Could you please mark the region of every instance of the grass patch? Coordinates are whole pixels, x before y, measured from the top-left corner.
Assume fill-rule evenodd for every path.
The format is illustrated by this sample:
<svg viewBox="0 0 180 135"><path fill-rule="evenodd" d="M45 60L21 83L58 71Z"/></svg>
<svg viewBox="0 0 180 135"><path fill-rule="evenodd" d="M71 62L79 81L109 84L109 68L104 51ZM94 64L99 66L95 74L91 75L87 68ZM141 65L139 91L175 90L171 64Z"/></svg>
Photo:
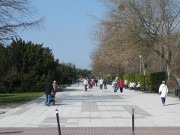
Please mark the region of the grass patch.
<svg viewBox="0 0 180 135"><path fill-rule="evenodd" d="M44 92L35 92L33 93L17 93L3 94L5 93L1 94L0 92L0 106L3 106L8 105L13 103L14 104L18 103L22 104L26 102L37 98L44 95Z"/></svg>

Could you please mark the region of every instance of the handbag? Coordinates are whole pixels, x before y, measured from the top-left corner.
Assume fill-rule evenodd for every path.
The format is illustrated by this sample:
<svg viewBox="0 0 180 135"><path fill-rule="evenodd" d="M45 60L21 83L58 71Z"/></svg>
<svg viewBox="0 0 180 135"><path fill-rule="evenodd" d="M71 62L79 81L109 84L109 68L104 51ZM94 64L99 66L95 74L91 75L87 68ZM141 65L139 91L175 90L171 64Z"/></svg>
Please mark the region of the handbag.
<svg viewBox="0 0 180 135"><path fill-rule="evenodd" d="M158 95L161 95L162 91L158 93L160 94Z"/></svg>

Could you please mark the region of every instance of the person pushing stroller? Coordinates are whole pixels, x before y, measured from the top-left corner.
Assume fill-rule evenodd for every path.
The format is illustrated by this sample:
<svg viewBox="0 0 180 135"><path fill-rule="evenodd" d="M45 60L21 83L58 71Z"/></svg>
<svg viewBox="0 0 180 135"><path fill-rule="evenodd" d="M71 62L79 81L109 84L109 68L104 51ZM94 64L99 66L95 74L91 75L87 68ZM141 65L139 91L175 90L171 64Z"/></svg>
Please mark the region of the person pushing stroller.
<svg viewBox="0 0 180 135"><path fill-rule="evenodd" d="M51 97L50 102L53 102L53 105L55 105L55 98L54 100L57 90L58 92L59 87L56 82L56 80L54 80L52 85L53 89L51 92Z"/></svg>

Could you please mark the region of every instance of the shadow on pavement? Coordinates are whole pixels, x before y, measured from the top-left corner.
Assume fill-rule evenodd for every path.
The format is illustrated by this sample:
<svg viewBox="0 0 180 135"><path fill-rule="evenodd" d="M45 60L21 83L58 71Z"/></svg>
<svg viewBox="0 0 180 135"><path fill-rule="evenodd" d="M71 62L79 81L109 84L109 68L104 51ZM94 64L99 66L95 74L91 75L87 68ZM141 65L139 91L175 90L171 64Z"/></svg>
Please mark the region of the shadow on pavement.
<svg viewBox="0 0 180 135"><path fill-rule="evenodd" d="M16 134L23 133L23 131L14 131L10 132L0 132L0 134L4 135L2 134L6 135L5 134L7 135L8 134Z"/></svg>
<svg viewBox="0 0 180 135"><path fill-rule="evenodd" d="M66 91L81 91L83 90L73 89L64 89L62 90L61 91L61 92Z"/></svg>
<svg viewBox="0 0 180 135"><path fill-rule="evenodd" d="M68 104L56 104L51 106L57 106L66 105L70 105Z"/></svg>
<svg viewBox="0 0 180 135"><path fill-rule="evenodd" d="M169 106L176 105L180 104L180 103L174 103L172 104L168 104L165 106Z"/></svg>

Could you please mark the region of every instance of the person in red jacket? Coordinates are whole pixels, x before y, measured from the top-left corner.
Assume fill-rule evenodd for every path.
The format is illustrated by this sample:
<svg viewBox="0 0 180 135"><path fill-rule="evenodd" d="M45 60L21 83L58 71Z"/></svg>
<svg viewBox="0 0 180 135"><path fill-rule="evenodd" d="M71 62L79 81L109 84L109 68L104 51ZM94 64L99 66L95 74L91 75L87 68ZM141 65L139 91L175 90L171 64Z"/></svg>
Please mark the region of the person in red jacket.
<svg viewBox="0 0 180 135"><path fill-rule="evenodd" d="M120 91L122 94L123 91L124 83L121 79L119 82Z"/></svg>

